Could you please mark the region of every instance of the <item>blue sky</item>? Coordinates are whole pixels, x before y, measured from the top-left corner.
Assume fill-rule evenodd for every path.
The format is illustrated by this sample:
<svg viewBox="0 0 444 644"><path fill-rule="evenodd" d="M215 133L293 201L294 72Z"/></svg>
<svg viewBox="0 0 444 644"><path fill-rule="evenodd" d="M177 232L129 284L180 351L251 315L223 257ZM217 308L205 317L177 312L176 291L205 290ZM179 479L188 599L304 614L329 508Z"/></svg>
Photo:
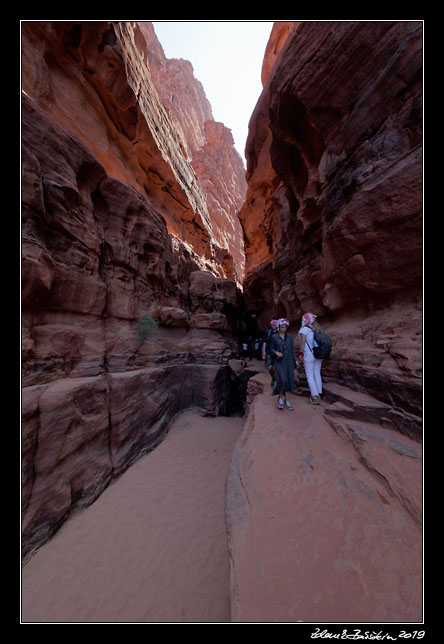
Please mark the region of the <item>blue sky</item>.
<svg viewBox="0 0 444 644"><path fill-rule="evenodd" d="M232 132L236 147L243 160L249 120L262 90L261 73L263 57L273 23L269 21L153 21L155 31L167 58L184 58L193 64L195 78L201 82L212 108L214 119L223 122Z"/></svg>

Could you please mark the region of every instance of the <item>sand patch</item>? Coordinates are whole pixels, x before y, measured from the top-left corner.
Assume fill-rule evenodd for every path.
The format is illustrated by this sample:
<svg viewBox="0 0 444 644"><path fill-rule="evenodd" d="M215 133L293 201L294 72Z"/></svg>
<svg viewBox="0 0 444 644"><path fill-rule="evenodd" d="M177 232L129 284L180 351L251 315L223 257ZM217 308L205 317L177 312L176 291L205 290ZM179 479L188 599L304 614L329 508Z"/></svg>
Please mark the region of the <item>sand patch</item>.
<svg viewBox="0 0 444 644"><path fill-rule="evenodd" d="M224 513L226 471L237 439L243 427L244 419L239 417L202 418L196 410L187 410L176 419L164 441L151 453L143 457L105 490L95 503L69 519L51 541L44 545L24 567L22 577L22 622L229 622L229 571Z"/></svg>

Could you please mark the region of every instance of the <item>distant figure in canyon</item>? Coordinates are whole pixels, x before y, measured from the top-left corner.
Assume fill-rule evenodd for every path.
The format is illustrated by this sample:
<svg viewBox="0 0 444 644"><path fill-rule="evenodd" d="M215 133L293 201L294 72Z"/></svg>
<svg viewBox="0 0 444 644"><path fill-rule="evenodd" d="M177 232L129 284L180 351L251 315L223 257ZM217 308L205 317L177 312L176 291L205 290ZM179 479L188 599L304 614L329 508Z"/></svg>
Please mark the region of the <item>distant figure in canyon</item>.
<svg viewBox="0 0 444 644"><path fill-rule="evenodd" d="M273 363L273 358L270 352L271 340L272 336L278 332L279 324L279 320L270 320L270 328L266 332L264 336L262 347L262 359L265 360L265 365L271 377L271 387L274 387L275 383L275 379Z"/></svg>
<svg viewBox="0 0 444 644"><path fill-rule="evenodd" d="M273 358L273 364L276 383L276 390L278 394L278 408L283 410L284 406L289 410L293 410L291 403L286 397L287 391L295 394L294 379L294 369L297 364L297 358L294 347L293 336L288 333L289 322L286 318L279 319L279 332L272 335L270 345L270 352Z"/></svg>
<svg viewBox="0 0 444 644"><path fill-rule="evenodd" d="M316 321L317 316L309 312L302 315L302 325L299 331L299 337L301 357L303 356L304 367L310 392L309 404L320 404L322 393L322 379L321 375L322 359L315 358L313 350L317 345L313 333L322 329Z"/></svg>

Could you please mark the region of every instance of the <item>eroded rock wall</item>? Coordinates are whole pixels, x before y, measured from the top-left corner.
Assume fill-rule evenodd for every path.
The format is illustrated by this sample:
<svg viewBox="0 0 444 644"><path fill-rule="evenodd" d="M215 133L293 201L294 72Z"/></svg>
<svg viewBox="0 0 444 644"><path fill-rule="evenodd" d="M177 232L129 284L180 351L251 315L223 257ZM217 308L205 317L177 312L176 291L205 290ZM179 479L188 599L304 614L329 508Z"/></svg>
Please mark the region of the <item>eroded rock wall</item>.
<svg viewBox="0 0 444 644"><path fill-rule="evenodd" d="M421 407L422 173L422 26L420 22L311 22L277 23L272 31L263 66L265 85L250 122L247 146L247 197L240 214L246 242L246 269L245 292L249 308L257 312L261 327L266 329L270 318L284 316L290 319L295 333L299 329L301 316L306 311L315 312L335 341L333 354L324 370L351 386L367 388L380 398L417 414Z"/></svg>
<svg viewBox="0 0 444 644"><path fill-rule="evenodd" d="M245 259L243 244L243 235L238 213L244 201L246 192L245 169L241 158L235 148L231 131L223 124L214 120L210 103L207 99L202 85L194 76L192 64L188 60L166 58L151 23L142 22L137 24L144 35L147 45L147 53L151 76L162 103L171 119L182 141L185 154L197 176L205 193L214 235L220 247L218 258L224 269L226 276L243 283Z"/></svg>
<svg viewBox="0 0 444 644"><path fill-rule="evenodd" d="M200 408L202 414L214 415L225 412L230 384L228 361L237 351L243 297L235 280L228 278L219 254L229 252L216 241L204 189L183 150L182 141L159 99L146 66L146 41L134 23L23 23L22 182L22 258L23 398L23 550L26 558L53 533L73 509L91 503L112 478L124 471L138 456L154 447L162 438L173 416L189 406ZM158 320L158 326L144 342L138 337L138 320L146 316Z"/></svg>
<svg viewBox="0 0 444 644"><path fill-rule="evenodd" d="M117 22L113 23L90 22L76 23L24 22L22 26L22 87L24 92L50 115L52 120L80 138L102 164L109 175L131 185L151 202L165 219L170 233L186 244L200 266L224 277L234 278L241 283L243 255L242 240L236 241L230 236L230 247L221 245L224 240L213 204L215 194L202 185L191 163L188 146L192 145L193 154L201 151L211 140L211 133L191 143L189 128L183 131L189 118L197 119L196 128L204 130L206 117L211 117L211 108L207 105L201 114L200 103L204 99L197 91L187 96L188 112L182 112L183 104L175 114L168 110L168 102L174 101L174 76L182 78L182 71L171 64L163 75L155 74L151 77L149 60L157 60L155 53L160 46L148 23ZM230 168L237 184L232 196L224 199L235 199L239 207L246 192L241 160L231 145L224 158L207 171L203 179L212 181L216 184L223 180L213 174L226 172L227 158L231 158L236 168ZM234 208L229 208L219 194L219 200L228 211L225 215L232 228L239 226ZM191 64L186 61L178 61L189 72L183 86L189 82L199 85L193 76ZM162 100L156 90L164 84ZM230 263L228 256L234 252L237 258ZM225 269L221 260L227 256Z"/></svg>
<svg viewBox="0 0 444 644"><path fill-rule="evenodd" d="M422 267L421 22L279 22L273 26L263 65L263 91L251 119L247 150L248 196L240 214L246 241L245 299L264 330L270 318L289 317L292 331L297 334L303 312L313 311L333 339L332 358L323 362L323 399L319 406L307 405L309 392L302 364L296 372L296 395L288 394L294 410L278 410L269 388L270 378L263 370L248 381L246 425L234 449L227 479L226 516L230 562L231 621L244 623L411 622L422 620L422 496L421 347L422 325L421 307Z"/></svg>

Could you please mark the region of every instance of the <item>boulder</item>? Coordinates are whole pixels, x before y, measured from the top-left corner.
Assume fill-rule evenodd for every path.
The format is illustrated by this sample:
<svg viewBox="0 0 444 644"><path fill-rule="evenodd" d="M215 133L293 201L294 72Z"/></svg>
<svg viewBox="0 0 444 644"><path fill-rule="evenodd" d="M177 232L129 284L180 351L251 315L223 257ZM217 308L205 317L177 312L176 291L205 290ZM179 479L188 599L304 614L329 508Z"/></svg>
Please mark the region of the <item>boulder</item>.
<svg viewBox="0 0 444 644"><path fill-rule="evenodd" d="M246 364L245 360L233 359L232 359L228 361L228 365L235 376L238 377L242 374L245 369L246 365Z"/></svg>
<svg viewBox="0 0 444 644"><path fill-rule="evenodd" d="M197 314L192 317L192 322L196 328L209 329L216 329L223 330L227 328L227 319L225 315L216 311L211 313L201 313Z"/></svg>
<svg viewBox="0 0 444 644"><path fill-rule="evenodd" d="M164 326L183 327L188 327L188 315L183 309L175 307L159 307L159 316L160 324Z"/></svg>

